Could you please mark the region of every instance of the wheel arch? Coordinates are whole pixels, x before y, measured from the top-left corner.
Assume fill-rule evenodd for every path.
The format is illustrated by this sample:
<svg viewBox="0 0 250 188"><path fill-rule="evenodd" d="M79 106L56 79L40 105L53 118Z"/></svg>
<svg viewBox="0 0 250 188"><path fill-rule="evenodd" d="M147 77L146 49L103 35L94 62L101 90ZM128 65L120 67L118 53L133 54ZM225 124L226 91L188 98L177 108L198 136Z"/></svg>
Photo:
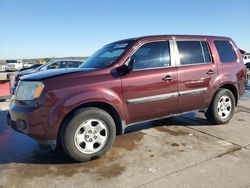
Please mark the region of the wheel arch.
<svg viewBox="0 0 250 188"><path fill-rule="evenodd" d="M222 85L218 88L221 89L222 89L222 88L230 90L233 94L235 98L235 106L237 106L238 102L238 97L239 99L238 95L238 91L234 84L230 83L226 83ZM215 96L217 92L216 92L214 96Z"/></svg>
<svg viewBox="0 0 250 188"><path fill-rule="evenodd" d="M57 135L57 139L58 141L61 134L62 128L64 127L63 125L68 123L73 116L74 112L78 110L79 109L89 107L96 107L106 111L106 112L110 114L113 119L114 119L116 127L116 131L117 135L119 135L123 134L124 130L124 129L121 116L116 108L112 105L106 102L98 101L95 101L91 102L87 102L83 104L79 105L78 106L74 108L66 114L62 121L61 126L60 124L59 130Z"/></svg>

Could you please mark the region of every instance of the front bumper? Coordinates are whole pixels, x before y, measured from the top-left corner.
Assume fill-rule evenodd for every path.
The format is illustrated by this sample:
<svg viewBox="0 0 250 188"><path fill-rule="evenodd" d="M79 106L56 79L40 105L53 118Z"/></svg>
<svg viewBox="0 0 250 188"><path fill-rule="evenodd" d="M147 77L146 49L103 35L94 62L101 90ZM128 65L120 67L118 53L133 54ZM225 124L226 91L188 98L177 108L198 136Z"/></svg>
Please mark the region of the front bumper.
<svg viewBox="0 0 250 188"><path fill-rule="evenodd" d="M5 67L5 71L17 71L18 69L14 67Z"/></svg>
<svg viewBox="0 0 250 188"><path fill-rule="evenodd" d="M7 118L8 125L12 127L12 129L19 132L27 135L33 138L39 142L39 143L50 144L56 144L56 142L57 136L53 134L53 130L50 131L47 127L48 113L49 115L48 110L43 107L38 108L40 107L35 106L35 102L34 104L29 106L16 104L13 100L10 104L9 112Z"/></svg>

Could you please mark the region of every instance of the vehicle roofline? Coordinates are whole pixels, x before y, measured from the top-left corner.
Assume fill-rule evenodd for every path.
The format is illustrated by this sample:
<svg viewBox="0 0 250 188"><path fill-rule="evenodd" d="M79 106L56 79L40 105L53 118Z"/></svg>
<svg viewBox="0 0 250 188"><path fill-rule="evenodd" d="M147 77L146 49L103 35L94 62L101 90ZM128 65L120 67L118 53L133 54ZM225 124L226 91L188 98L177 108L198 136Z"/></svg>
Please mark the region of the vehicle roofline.
<svg viewBox="0 0 250 188"><path fill-rule="evenodd" d="M145 39L160 38L188 38L192 39L197 38L216 39L218 39L233 40L229 37L225 36L221 36L205 35L193 35L179 34L175 35L177 34L171 34L167 35L149 35L137 37L124 39L123 40L119 40L108 44L110 44L120 42L132 40L130 41L137 41Z"/></svg>

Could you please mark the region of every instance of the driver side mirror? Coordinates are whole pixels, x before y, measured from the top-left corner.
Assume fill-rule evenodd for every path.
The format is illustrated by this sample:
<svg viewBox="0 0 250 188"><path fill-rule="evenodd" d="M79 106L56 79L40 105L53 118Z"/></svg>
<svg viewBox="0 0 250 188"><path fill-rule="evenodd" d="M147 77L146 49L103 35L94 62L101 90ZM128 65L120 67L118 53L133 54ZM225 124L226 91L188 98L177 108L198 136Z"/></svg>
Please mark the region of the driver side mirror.
<svg viewBox="0 0 250 188"><path fill-rule="evenodd" d="M112 71L114 75L119 76L117 77L123 76L127 74L133 70L133 65L135 61L135 59L133 59L129 58L122 66L118 67L113 71Z"/></svg>
<svg viewBox="0 0 250 188"><path fill-rule="evenodd" d="M133 69L133 65L135 61L135 59L133 59L129 58L121 67L118 67L118 69L121 69L117 71L121 72L121 76L122 76L132 71Z"/></svg>

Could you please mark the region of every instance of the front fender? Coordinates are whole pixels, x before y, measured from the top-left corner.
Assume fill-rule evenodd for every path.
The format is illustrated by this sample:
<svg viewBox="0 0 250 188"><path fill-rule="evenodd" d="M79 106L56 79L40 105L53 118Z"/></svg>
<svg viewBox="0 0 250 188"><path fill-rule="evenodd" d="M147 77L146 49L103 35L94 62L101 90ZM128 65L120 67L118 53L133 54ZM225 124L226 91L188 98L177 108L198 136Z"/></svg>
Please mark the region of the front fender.
<svg viewBox="0 0 250 188"><path fill-rule="evenodd" d="M73 95L69 97L64 98L64 100L60 100L57 104L53 106L50 112L48 124L49 127L56 127L58 128L61 124L66 115L76 108L87 103L92 102L103 102L108 104L112 106L117 110L120 115L121 119L125 119L123 109L123 102L121 96L114 92L114 91L102 89L99 88L99 90L96 90L86 91L82 93L78 93L77 95Z"/></svg>

